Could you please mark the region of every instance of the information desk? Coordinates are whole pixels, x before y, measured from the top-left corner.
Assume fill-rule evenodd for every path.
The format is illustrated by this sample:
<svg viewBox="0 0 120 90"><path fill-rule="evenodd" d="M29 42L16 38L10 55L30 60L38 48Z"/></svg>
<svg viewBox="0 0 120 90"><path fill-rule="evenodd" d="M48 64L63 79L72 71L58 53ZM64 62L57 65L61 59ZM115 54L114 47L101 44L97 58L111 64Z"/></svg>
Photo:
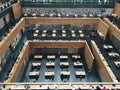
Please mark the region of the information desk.
<svg viewBox="0 0 120 90"><path fill-rule="evenodd" d="M85 71L76 71L75 74L77 77L83 77L83 79L86 75Z"/></svg>
<svg viewBox="0 0 120 90"><path fill-rule="evenodd" d="M118 68L120 68L120 61L114 61L114 65Z"/></svg>
<svg viewBox="0 0 120 90"><path fill-rule="evenodd" d="M29 72L29 77L38 77L40 73L38 72L40 71L32 71L34 72Z"/></svg>
<svg viewBox="0 0 120 90"><path fill-rule="evenodd" d="M79 62L74 62L74 67L82 67L83 65L83 63Z"/></svg>
<svg viewBox="0 0 120 90"><path fill-rule="evenodd" d="M68 67L69 65L69 63L67 62L60 62L60 66L63 66Z"/></svg>
<svg viewBox="0 0 120 90"><path fill-rule="evenodd" d="M47 62L46 65L46 67L54 67L55 65L55 63L53 62Z"/></svg>
<svg viewBox="0 0 120 90"><path fill-rule="evenodd" d="M66 55L62 55L61 54L60 59L68 59L68 56Z"/></svg>
<svg viewBox="0 0 120 90"><path fill-rule="evenodd" d="M48 54L47 59L55 59L55 55L49 55Z"/></svg>
<svg viewBox="0 0 120 90"><path fill-rule="evenodd" d="M54 76L54 72L50 71L46 71L45 73L45 77L50 77Z"/></svg>
<svg viewBox="0 0 120 90"><path fill-rule="evenodd" d="M41 66L41 63L32 63L32 67L37 67Z"/></svg>
<svg viewBox="0 0 120 90"><path fill-rule="evenodd" d="M42 59L44 57L41 55L34 55L34 59Z"/></svg>

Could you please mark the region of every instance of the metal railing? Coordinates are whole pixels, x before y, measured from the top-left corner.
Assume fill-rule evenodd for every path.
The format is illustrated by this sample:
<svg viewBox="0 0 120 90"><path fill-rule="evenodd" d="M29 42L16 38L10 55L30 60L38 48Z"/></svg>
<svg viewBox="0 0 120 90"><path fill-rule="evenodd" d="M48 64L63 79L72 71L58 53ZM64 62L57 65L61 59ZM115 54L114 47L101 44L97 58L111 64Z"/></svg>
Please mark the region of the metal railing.
<svg viewBox="0 0 120 90"><path fill-rule="evenodd" d="M43 2L35 1L37 2L25 1L21 1L22 8L23 7L44 7L42 8L46 7L44 8L49 7L55 7L62 8L60 7L65 8L63 7L68 8L113 8L115 4L115 2L108 2L110 3L106 2L107 3L101 2L102 3L94 2Z"/></svg>

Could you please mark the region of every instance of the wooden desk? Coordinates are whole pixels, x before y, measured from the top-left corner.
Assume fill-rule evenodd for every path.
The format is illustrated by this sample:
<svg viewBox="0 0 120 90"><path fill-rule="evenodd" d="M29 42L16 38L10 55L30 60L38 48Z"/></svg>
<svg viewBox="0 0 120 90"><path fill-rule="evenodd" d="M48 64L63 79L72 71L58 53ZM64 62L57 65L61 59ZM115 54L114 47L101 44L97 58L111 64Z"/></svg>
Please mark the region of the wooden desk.
<svg viewBox="0 0 120 90"><path fill-rule="evenodd" d="M43 30L43 34L45 34L47 31L48 30Z"/></svg>
<svg viewBox="0 0 120 90"><path fill-rule="evenodd" d="M101 14L97 14L98 18L99 17L103 16Z"/></svg>
<svg viewBox="0 0 120 90"><path fill-rule="evenodd" d="M54 76L54 72L50 71L51 72L46 71L45 73L45 77L50 77Z"/></svg>
<svg viewBox="0 0 120 90"><path fill-rule="evenodd" d="M62 34L66 34L66 31L64 30L62 30Z"/></svg>
<svg viewBox="0 0 120 90"><path fill-rule="evenodd" d="M60 66L63 66L68 67L69 65L69 63L67 62L60 62Z"/></svg>
<svg viewBox="0 0 120 90"><path fill-rule="evenodd" d="M34 35L34 37L38 37L38 34L34 33L33 37Z"/></svg>
<svg viewBox="0 0 120 90"><path fill-rule="evenodd" d="M62 37L65 38L66 36L65 32L63 35L62 33Z"/></svg>
<svg viewBox="0 0 120 90"><path fill-rule="evenodd" d="M53 34L57 33L56 32L56 30L53 30Z"/></svg>
<svg viewBox="0 0 120 90"><path fill-rule="evenodd" d="M27 17L29 15L25 13L24 16Z"/></svg>
<svg viewBox="0 0 120 90"><path fill-rule="evenodd" d="M49 14L49 17L53 17L53 14Z"/></svg>
<svg viewBox="0 0 120 90"><path fill-rule="evenodd" d="M70 76L70 71L62 71L61 70L60 75L66 76Z"/></svg>
<svg viewBox="0 0 120 90"><path fill-rule="evenodd" d="M61 17L61 14L58 14L58 17Z"/></svg>
<svg viewBox="0 0 120 90"><path fill-rule="evenodd" d="M51 35L53 36L51 37L56 37L56 33Z"/></svg>
<svg viewBox="0 0 120 90"><path fill-rule="evenodd" d="M74 14L74 17L78 17L78 14Z"/></svg>
<svg viewBox="0 0 120 90"><path fill-rule="evenodd" d="M35 30L35 33L38 34L39 32L39 30Z"/></svg>
<svg viewBox="0 0 120 90"><path fill-rule="evenodd" d="M47 62L46 65L46 67L54 67L55 65L55 63L53 62Z"/></svg>
<svg viewBox="0 0 120 90"><path fill-rule="evenodd" d="M41 37L46 37L46 33L45 33L41 35L43 36Z"/></svg>
<svg viewBox="0 0 120 90"><path fill-rule="evenodd" d="M110 49L110 50L114 47L111 45L103 45L103 49L107 49L106 50Z"/></svg>
<svg viewBox="0 0 120 90"><path fill-rule="evenodd" d="M29 72L29 76L32 77L40 76L39 75L39 71L32 71L34 72Z"/></svg>
<svg viewBox="0 0 120 90"><path fill-rule="evenodd" d="M74 62L74 67L82 67L83 65L83 63L79 62Z"/></svg>
<svg viewBox="0 0 120 90"><path fill-rule="evenodd" d="M114 65L118 68L120 68L120 61L114 61Z"/></svg>
<svg viewBox="0 0 120 90"><path fill-rule="evenodd" d="M79 59L82 57L79 55L72 55L72 58Z"/></svg>
<svg viewBox="0 0 120 90"><path fill-rule="evenodd" d="M93 14L89 14L89 17L93 17Z"/></svg>
<svg viewBox="0 0 120 90"><path fill-rule="evenodd" d="M41 66L41 63L32 63L32 67L37 67Z"/></svg>
<svg viewBox="0 0 120 90"><path fill-rule="evenodd" d="M61 54L60 59L68 59L68 56L66 55L62 55Z"/></svg>
<svg viewBox="0 0 120 90"><path fill-rule="evenodd" d="M80 38L84 38L84 34L80 34Z"/></svg>
<svg viewBox="0 0 120 90"><path fill-rule="evenodd" d="M49 55L48 54L47 59L55 59L55 55Z"/></svg>
<svg viewBox="0 0 120 90"><path fill-rule="evenodd" d="M76 76L85 77L86 75L85 71L76 71L75 74Z"/></svg>
<svg viewBox="0 0 120 90"><path fill-rule="evenodd" d="M85 14L81 15L84 17L87 17L87 15Z"/></svg>
<svg viewBox="0 0 120 90"><path fill-rule="evenodd" d="M44 14L39 15L42 17L44 17Z"/></svg>
<svg viewBox="0 0 120 90"><path fill-rule="evenodd" d="M75 38L77 36L74 34L72 34L72 38Z"/></svg>
<svg viewBox="0 0 120 90"><path fill-rule="evenodd" d="M31 15L34 17L37 15L34 13Z"/></svg>
<svg viewBox="0 0 120 90"><path fill-rule="evenodd" d="M84 32L81 30L79 30L79 34L82 34Z"/></svg>
<svg viewBox="0 0 120 90"><path fill-rule="evenodd" d="M66 14L66 17L69 17L69 14Z"/></svg>
<svg viewBox="0 0 120 90"><path fill-rule="evenodd" d="M76 32L73 30L71 30L71 33L74 34Z"/></svg>
<svg viewBox="0 0 120 90"><path fill-rule="evenodd" d="M44 57L41 55L34 55L34 59L42 59Z"/></svg>
<svg viewBox="0 0 120 90"><path fill-rule="evenodd" d="M112 45L108 45L108 48L111 49L114 47Z"/></svg>
<svg viewBox="0 0 120 90"><path fill-rule="evenodd" d="M119 54L117 53L108 53L108 56L111 58L119 58Z"/></svg>

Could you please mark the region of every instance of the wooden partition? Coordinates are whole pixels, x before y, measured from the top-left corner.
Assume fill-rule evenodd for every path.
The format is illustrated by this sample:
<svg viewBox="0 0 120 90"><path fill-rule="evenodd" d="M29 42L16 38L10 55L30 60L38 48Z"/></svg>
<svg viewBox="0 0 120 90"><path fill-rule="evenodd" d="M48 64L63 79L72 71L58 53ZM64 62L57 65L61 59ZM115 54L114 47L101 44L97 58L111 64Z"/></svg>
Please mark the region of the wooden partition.
<svg viewBox="0 0 120 90"><path fill-rule="evenodd" d="M108 33L110 37L111 40L112 36L113 34L119 41L120 39L120 31L117 26L116 26L110 22L106 17L104 20L105 23L109 25L109 32Z"/></svg>
<svg viewBox="0 0 120 90"><path fill-rule="evenodd" d="M117 80L114 74L110 68L108 64L103 56L99 50L99 49L94 41L91 41L93 55L94 55L97 65L97 70L95 71L98 71L100 77L103 82L116 82Z"/></svg>
<svg viewBox="0 0 120 90"><path fill-rule="evenodd" d="M13 13L15 18L19 18L21 16L22 12L22 8L20 4L20 2L18 2L12 5L12 7Z"/></svg>
<svg viewBox="0 0 120 90"><path fill-rule="evenodd" d="M19 80L19 78L20 80L23 73L27 63L28 58L30 53L29 48L29 42L26 42L24 46L17 59L13 67L12 68L11 72L9 74L7 81L7 83L14 82L18 82Z"/></svg>
<svg viewBox="0 0 120 90"><path fill-rule="evenodd" d="M89 71L93 65L94 59L94 57L86 41L86 44L84 48L84 54L87 65Z"/></svg>
<svg viewBox="0 0 120 90"><path fill-rule="evenodd" d="M43 18L35 17L37 18L26 17L25 20L26 24L85 24L90 25L91 24L95 24L96 28L99 20L98 18Z"/></svg>
<svg viewBox="0 0 120 90"><path fill-rule="evenodd" d="M113 13L114 13L118 16L120 16L120 3L116 2L115 5L114 10L113 8Z"/></svg>
<svg viewBox="0 0 120 90"><path fill-rule="evenodd" d="M103 38L105 41L106 35L107 35L109 26L103 21L104 20L99 19L98 26L97 25L97 30L98 30L103 34Z"/></svg>
<svg viewBox="0 0 120 90"><path fill-rule="evenodd" d="M85 46L86 42L84 41L34 41L30 40L29 42L30 46L30 52L33 53L34 53L34 48L83 48Z"/></svg>
<svg viewBox="0 0 120 90"><path fill-rule="evenodd" d="M5 36L7 37L3 37L5 38L0 42L0 56L2 56L2 55L7 49L13 41L16 36L25 25L25 21L23 17L15 26L11 31L10 29L10 32Z"/></svg>

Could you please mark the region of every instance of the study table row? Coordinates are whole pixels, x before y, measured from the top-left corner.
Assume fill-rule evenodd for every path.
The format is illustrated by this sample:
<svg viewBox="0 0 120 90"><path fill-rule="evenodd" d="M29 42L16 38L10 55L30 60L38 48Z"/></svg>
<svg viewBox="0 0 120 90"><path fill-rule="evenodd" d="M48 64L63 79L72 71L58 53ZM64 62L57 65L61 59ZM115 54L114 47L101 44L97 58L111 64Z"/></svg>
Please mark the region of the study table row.
<svg viewBox="0 0 120 90"><path fill-rule="evenodd" d="M34 59L40 59L40 61L43 57L43 55L34 55ZM47 59L55 59L56 58L55 55L49 55L48 54ZM82 57L79 55L72 55L72 58L76 59L80 59ZM68 59L68 56L66 55L60 55L60 59Z"/></svg>
<svg viewBox="0 0 120 90"><path fill-rule="evenodd" d="M35 78L39 77L40 73L39 71L33 71L29 72L29 77L31 78ZM75 76L78 77L82 78L83 76L83 79L86 75L85 71L75 71ZM45 71L45 75L44 73L45 77L49 77L50 78L54 77L55 73L52 71ZM60 71L60 76L62 77L66 76L65 77L67 76L70 77L70 73L71 75L70 71Z"/></svg>
<svg viewBox="0 0 120 90"><path fill-rule="evenodd" d="M46 65L46 67L55 67L55 62L47 62ZM82 67L83 65L83 63L79 62L74 62L73 66L74 64L74 67ZM69 65L69 63L67 62L60 62L60 66L63 67L68 67ZM32 63L32 67L34 68L42 66L41 65L40 61L39 63Z"/></svg>
<svg viewBox="0 0 120 90"><path fill-rule="evenodd" d="M84 35L82 30L79 30L78 33L79 33L79 37L84 38ZM38 37L39 33L39 30L35 30L34 34L33 35L34 37ZM47 31L48 30L43 30L42 35L42 37L47 37L47 33L46 35ZM52 32L52 37L56 37L57 36L57 32L58 31L54 30ZM76 37L75 31L73 30L71 30L71 35L73 38ZM66 34L66 30L62 30L62 37L66 37L67 35Z"/></svg>

